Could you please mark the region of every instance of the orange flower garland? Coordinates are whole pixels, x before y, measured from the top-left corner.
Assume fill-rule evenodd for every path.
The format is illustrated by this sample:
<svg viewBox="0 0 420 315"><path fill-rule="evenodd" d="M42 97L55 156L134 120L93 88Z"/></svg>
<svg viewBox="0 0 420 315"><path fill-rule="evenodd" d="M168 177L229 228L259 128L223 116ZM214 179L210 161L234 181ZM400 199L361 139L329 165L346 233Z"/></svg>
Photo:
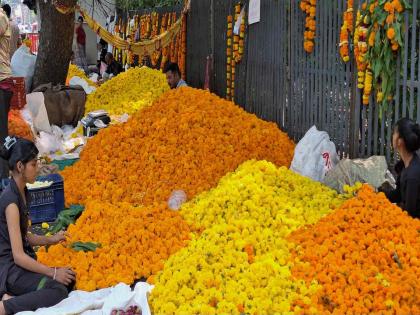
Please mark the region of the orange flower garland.
<svg viewBox="0 0 420 315"><path fill-rule="evenodd" d="M13 110L13 109L9 111L8 120L8 131L9 135L12 135L23 138L33 141L34 137L30 127L23 119L19 110Z"/></svg>
<svg viewBox="0 0 420 315"><path fill-rule="evenodd" d="M349 53L349 41L351 37L352 34L353 36L353 0L348 0L347 3L347 8L343 15L343 24L341 28L340 37L340 54L344 62L348 62L350 60Z"/></svg>
<svg viewBox="0 0 420 315"><path fill-rule="evenodd" d="M206 91L189 88L183 88L170 91L166 93L150 107L144 109L132 117L126 124L115 126L105 129L88 141L79 161L72 167L66 168L62 173L66 181L65 190L67 204L84 204L90 199L94 199L112 202L124 201L136 204L150 205L155 202L166 201L174 189L183 189L189 198L216 185L219 179L245 161L251 159L264 159L272 162L279 166L289 166L293 155L294 145L287 135L279 130L276 124L260 120L254 115L247 113L241 108Z"/></svg>
<svg viewBox="0 0 420 315"><path fill-rule="evenodd" d="M227 57L226 61L227 65L226 84L226 99L231 101L233 93L232 88L232 77L234 65L233 67L231 62L235 60L232 57L232 47L233 25L233 17L234 16L230 15L227 18L227 52L226 50Z"/></svg>
<svg viewBox="0 0 420 315"><path fill-rule="evenodd" d="M305 25L304 40L304 50L308 53L312 53L314 48L314 42L316 27L316 6L317 0L302 0L300 3L300 9L306 13Z"/></svg>
<svg viewBox="0 0 420 315"><path fill-rule="evenodd" d="M155 274L163 268L163 262L171 255L183 247L189 238L189 227L177 212L169 210L162 206L147 208L136 208L129 204L121 204L113 205L92 200L74 225L69 226L68 232L70 236L65 245L61 244L49 247L48 253L44 247L38 251L38 260L49 266L71 266L77 274L76 284L78 289L89 291L112 286L121 282L132 284L135 280L148 277ZM77 252L66 246L78 241L100 243L101 247L92 252Z"/></svg>
<svg viewBox="0 0 420 315"><path fill-rule="evenodd" d="M369 186L365 186L359 191L358 196L345 202L340 209L320 220L315 226L301 229L293 233L289 239L297 244L293 250L295 266L292 270L295 277L311 282L315 278L323 289L311 299L317 306L320 314L420 314L420 243L419 239L420 220L411 218L398 207L390 203L382 193L376 194ZM303 303L297 300L297 306L306 307Z"/></svg>

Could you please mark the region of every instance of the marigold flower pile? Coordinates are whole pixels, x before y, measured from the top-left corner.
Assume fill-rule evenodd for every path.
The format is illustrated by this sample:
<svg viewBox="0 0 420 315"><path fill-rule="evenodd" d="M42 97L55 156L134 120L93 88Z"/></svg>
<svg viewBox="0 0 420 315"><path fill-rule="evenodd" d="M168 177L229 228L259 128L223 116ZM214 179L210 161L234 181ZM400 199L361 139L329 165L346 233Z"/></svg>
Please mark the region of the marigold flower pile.
<svg viewBox="0 0 420 315"><path fill-rule="evenodd" d="M285 133L281 132L276 125L259 119L254 115L247 113L239 107L206 91L189 88L182 88L168 92L151 106L134 115L127 123L105 129L89 141L81 154L81 158L75 165L64 170L66 202L70 204L83 204L90 199L108 201L113 203L123 201L131 203L148 205L158 202L167 201L173 190L180 189L185 191L189 199L202 192L216 186L219 179L229 172L234 170L243 162L250 159L266 159L280 166L289 166L293 155L294 145Z"/></svg>
<svg viewBox="0 0 420 315"><path fill-rule="evenodd" d="M420 220L411 218L399 208L389 202L383 194L376 194L369 186L364 186L359 192L357 197L349 200L338 210L320 220L316 225L293 232L289 240L296 243L296 247L293 251L293 275L308 282L317 281L322 287L312 299L318 314L420 314ZM295 302L308 314L308 307L299 300Z"/></svg>
<svg viewBox="0 0 420 315"><path fill-rule="evenodd" d="M98 85L88 78L84 71L75 65L71 64L70 64L67 76L66 83L67 84L69 84L69 82L73 77L77 76L83 79L91 86L97 87L96 86Z"/></svg>
<svg viewBox="0 0 420 315"><path fill-rule="evenodd" d="M165 92L169 89L165 76L161 71L148 68L149 67L132 68L107 81L103 84L94 92L88 96L86 104L86 112L102 109L106 110L109 114L116 115L120 115L125 113L132 114L140 109L150 105Z"/></svg>
<svg viewBox="0 0 420 315"><path fill-rule="evenodd" d="M10 110L8 116L8 131L9 135L12 135L23 138L33 141L34 137L31 129L28 123L23 119L19 110Z"/></svg>
<svg viewBox="0 0 420 315"><path fill-rule="evenodd" d="M216 188L201 194L183 206L180 213L197 230L204 230L201 235L197 236L184 248L169 258L163 270L155 279L156 286L152 292L150 302L155 314L239 314L243 313L256 314L286 314L290 312L294 300L303 299L309 308L312 302L310 297L320 289L315 281L306 285L304 281L294 281L291 276L291 266L288 262L290 244L285 240L289 233L304 225L316 222L322 217L341 205L347 196L341 196L321 184L296 174L283 167L278 168L270 162L252 160L244 163L234 172L224 177Z"/></svg>
<svg viewBox="0 0 420 315"><path fill-rule="evenodd" d="M70 225L68 230L69 238L66 244L61 244L50 247L47 253L45 248L41 248L38 252L38 258L40 262L50 266L71 266L77 274L77 280L76 284L78 289L89 291L112 286L122 282L129 284L142 277L146 278L162 269L163 265L162 261L166 260L169 256L184 246L189 237L190 232L187 224L178 213L167 209L163 206L140 208L124 203L113 205L96 201L90 201L75 225ZM101 247L92 252L75 251L68 247L74 242L91 242L100 243Z"/></svg>

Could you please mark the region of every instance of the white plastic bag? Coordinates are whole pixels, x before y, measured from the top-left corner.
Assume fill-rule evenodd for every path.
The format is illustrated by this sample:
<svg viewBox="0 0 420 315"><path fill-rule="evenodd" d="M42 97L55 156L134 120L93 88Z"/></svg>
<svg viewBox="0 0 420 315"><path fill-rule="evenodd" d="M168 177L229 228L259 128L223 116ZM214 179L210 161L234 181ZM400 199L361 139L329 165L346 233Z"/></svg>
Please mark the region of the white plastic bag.
<svg viewBox="0 0 420 315"><path fill-rule="evenodd" d="M33 126L36 132L44 131L45 132L50 133L52 132L45 104L44 94L41 92L34 92L26 95L27 104L27 108L30 112L32 117Z"/></svg>
<svg viewBox="0 0 420 315"><path fill-rule="evenodd" d="M176 190L174 191L173 191L168 201L168 207L172 210L179 210L181 206L187 199L186 193L184 191L180 190Z"/></svg>
<svg viewBox="0 0 420 315"><path fill-rule="evenodd" d="M70 79L69 84L71 86L80 86L84 89L85 93L89 95L89 94L93 93L96 89L96 88L89 85L87 81L77 76L75 76Z"/></svg>
<svg viewBox="0 0 420 315"><path fill-rule="evenodd" d="M295 172L314 180L322 182L327 172L334 168L339 161L339 160L334 143L331 141L327 132L317 130L316 126L312 126L307 132L304 137L300 140L295 149L294 157L290 169Z"/></svg>
<svg viewBox="0 0 420 315"><path fill-rule="evenodd" d="M29 93L31 88L33 76L34 75L36 60L36 56L31 54L29 48L25 45L20 46L13 55L11 61L11 68L13 76L18 77L24 77L25 81L26 93Z"/></svg>

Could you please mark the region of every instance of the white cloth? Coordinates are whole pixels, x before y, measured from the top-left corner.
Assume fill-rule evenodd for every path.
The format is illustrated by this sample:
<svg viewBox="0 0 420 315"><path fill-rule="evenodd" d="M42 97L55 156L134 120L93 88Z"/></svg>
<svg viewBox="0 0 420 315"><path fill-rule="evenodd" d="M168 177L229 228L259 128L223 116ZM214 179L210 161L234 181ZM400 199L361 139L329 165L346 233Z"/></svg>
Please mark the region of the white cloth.
<svg viewBox="0 0 420 315"><path fill-rule="evenodd" d="M132 292L131 288L128 285L121 283L114 287L100 290L92 292L76 291L70 293L69 297L53 307L39 309L34 312L21 312L16 315L70 315L74 314L91 315L110 315L113 310L127 309L130 306L138 306L141 310L143 315L152 315L147 300L147 295L154 287L144 282L138 282Z"/></svg>

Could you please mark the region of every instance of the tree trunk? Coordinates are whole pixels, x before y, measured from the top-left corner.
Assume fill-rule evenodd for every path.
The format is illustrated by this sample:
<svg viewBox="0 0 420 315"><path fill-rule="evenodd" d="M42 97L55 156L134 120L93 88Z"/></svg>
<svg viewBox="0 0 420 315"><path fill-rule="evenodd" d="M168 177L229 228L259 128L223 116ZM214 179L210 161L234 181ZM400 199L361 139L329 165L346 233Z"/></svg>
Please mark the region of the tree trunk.
<svg viewBox="0 0 420 315"><path fill-rule="evenodd" d="M50 1L39 0L37 3L37 10L41 20L40 39L38 54L33 82L33 88L45 83L61 84L65 84L68 69L71 56L74 33L74 13L63 14L58 11ZM60 3L69 6L74 6L77 0L61 0Z"/></svg>

